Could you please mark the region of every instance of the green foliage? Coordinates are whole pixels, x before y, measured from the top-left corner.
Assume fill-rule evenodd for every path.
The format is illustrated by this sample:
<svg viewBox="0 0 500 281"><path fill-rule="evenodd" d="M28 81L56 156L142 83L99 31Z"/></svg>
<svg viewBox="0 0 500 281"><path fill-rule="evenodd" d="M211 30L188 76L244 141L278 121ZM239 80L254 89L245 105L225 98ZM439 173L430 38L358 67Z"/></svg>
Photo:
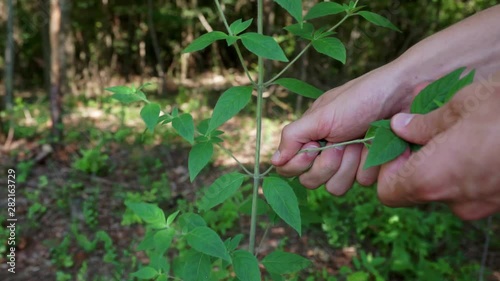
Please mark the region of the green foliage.
<svg viewBox="0 0 500 281"><path fill-rule="evenodd" d="M274 83L283 87L290 91L303 96L306 97L315 99L322 95L323 91L307 83L297 79L289 78L281 78L277 80Z"/></svg>
<svg viewBox="0 0 500 281"><path fill-rule="evenodd" d="M317 18L331 15L335 15L346 11L345 7L337 3L331 2L319 2L311 8L305 17L306 20L309 20Z"/></svg>
<svg viewBox="0 0 500 281"><path fill-rule="evenodd" d="M172 120L172 125L173 127L178 133L181 136L192 145L194 142L194 123L193 119L191 115L187 113L186 113L176 117Z"/></svg>
<svg viewBox="0 0 500 281"><path fill-rule="evenodd" d="M298 21L300 23L302 23L303 19L302 12L302 0L275 0L276 4L277 3L290 13L294 19Z"/></svg>
<svg viewBox="0 0 500 281"><path fill-rule="evenodd" d="M362 11L358 12L358 14L370 22L378 26L379 26L391 29L395 31L401 32L400 30L387 19L375 13L374 13L367 11Z"/></svg>
<svg viewBox="0 0 500 281"><path fill-rule="evenodd" d="M245 86L241 86L239 87L233 87L224 92L219 99L215 107L211 118L208 127L207 132L211 132L230 119L241 111L250 101L253 88Z"/></svg>
<svg viewBox="0 0 500 281"><path fill-rule="evenodd" d="M166 221L165 216L162 210L157 206L153 204L145 203L126 202L125 205L139 216L143 220L147 223L155 227L160 228L166 226Z"/></svg>
<svg viewBox="0 0 500 281"><path fill-rule="evenodd" d="M156 103L149 103L143 107L140 113L140 114L146 125L148 129L153 133L154 129L158 122L160 111L161 111L160 107L161 106Z"/></svg>
<svg viewBox="0 0 500 281"><path fill-rule="evenodd" d="M196 250L207 255L220 258L229 262L231 262L231 258L223 242L216 232L209 228L203 226L199 226L190 231L186 236L188 244Z"/></svg>
<svg viewBox="0 0 500 281"><path fill-rule="evenodd" d="M261 277L258 260L254 255L247 251L243 250L238 250L233 252L232 256L233 258L233 264L235 273L239 280L244 281L260 281Z"/></svg>
<svg viewBox="0 0 500 281"><path fill-rule="evenodd" d="M324 54L345 64L346 60L346 50L344 45L339 39L331 37L327 37L325 38L321 38L313 41L313 47L320 53Z"/></svg>
<svg viewBox="0 0 500 281"><path fill-rule="evenodd" d="M258 56L265 58L284 62L288 62L288 59L279 45L272 37L252 32L241 34L241 40L244 46L251 52Z"/></svg>
<svg viewBox="0 0 500 281"><path fill-rule="evenodd" d="M216 41L225 39L229 36L228 35L222 32L218 31L214 31L205 34L196 39L183 50L183 53L195 52L203 49L210 45Z"/></svg>
<svg viewBox="0 0 500 281"><path fill-rule="evenodd" d="M234 194L241 186L245 178L245 175L238 173L231 173L223 175L219 178L211 185L205 190L205 194L199 201L199 205L200 209L206 211L220 204L226 200Z"/></svg>
<svg viewBox="0 0 500 281"><path fill-rule="evenodd" d="M296 254L279 251L275 251L265 257L262 261L267 271L280 275L284 274L288 274L295 273L310 266L312 262L301 256Z"/></svg>
<svg viewBox="0 0 500 281"><path fill-rule="evenodd" d="M473 82L475 72L473 71L461 79L460 77L466 68L460 68L441 78L430 84L425 88L416 96L411 105L411 113L416 114L426 114L442 106L447 102L460 90ZM371 167L381 165L393 160L403 153L409 146L413 152L421 148L419 145L409 143L397 136L390 128L390 120L380 120L371 124L370 128L366 134L364 139L373 138L372 143L369 147L369 153L364 167L365 169Z"/></svg>
<svg viewBox="0 0 500 281"><path fill-rule="evenodd" d="M107 172L108 166L107 159L108 161L109 156L101 151L101 147L97 146L96 148L86 149L81 149L80 152L82 156L73 163L73 167L77 170L90 174L96 174L100 175Z"/></svg>
<svg viewBox="0 0 500 281"><path fill-rule="evenodd" d="M202 142L194 145L191 150L189 154L188 166L190 177L191 183L200 172L209 162L212 157L213 153L213 144L209 142Z"/></svg>
<svg viewBox="0 0 500 281"><path fill-rule="evenodd" d="M249 28L253 21L253 19L250 19L246 21L242 21L242 19L238 19L230 25L230 28L232 35L237 35Z"/></svg>
<svg viewBox="0 0 500 281"><path fill-rule="evenodd" d="M276 213L280 217L300 234L301 234L301 220L300 211L298 205L298 201L296 196L293 190L288 183L284 180L280 178L274 177L268 177L264 179L262 188L265 197L267 201L271 207Z"/></svg>

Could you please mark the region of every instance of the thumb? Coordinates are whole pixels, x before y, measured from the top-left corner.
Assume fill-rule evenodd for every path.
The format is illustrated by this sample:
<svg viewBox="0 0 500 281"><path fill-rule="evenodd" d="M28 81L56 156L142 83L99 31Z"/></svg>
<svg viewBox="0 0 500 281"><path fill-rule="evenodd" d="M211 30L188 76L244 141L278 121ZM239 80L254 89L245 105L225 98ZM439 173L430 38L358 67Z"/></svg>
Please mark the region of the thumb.
<svg viewBox="0 0 500 281"><path fill-rule="evenodd" d="M446 130L458 121L460 115L449 103L442 107L425 115L415 114L399 113L392 118L391 125L392 130L400 137L409 142L417 144L424 145L428 142L435 136Z"/></svg>

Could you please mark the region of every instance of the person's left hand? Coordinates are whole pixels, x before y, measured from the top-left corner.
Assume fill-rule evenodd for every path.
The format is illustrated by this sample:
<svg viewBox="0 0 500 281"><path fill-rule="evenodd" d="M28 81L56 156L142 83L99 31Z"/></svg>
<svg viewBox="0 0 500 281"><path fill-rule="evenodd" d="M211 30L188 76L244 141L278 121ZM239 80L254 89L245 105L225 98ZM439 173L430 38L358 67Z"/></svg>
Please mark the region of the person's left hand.
<svg viewBox="0 0 500 281"><path fill-rule="evenodd" d="M392 131L409 142L425 145L420 151L412 154L408 151L395 160L382 166L378 179L378 195L383 204L390 206L406 206L435 201L446 203L456 215L465 220L481 219L500 210L500 74L496 79L492 79L488 82L476 83L460 91L451 101L435 111L425 115L397 114L391 121Z"/></svg>

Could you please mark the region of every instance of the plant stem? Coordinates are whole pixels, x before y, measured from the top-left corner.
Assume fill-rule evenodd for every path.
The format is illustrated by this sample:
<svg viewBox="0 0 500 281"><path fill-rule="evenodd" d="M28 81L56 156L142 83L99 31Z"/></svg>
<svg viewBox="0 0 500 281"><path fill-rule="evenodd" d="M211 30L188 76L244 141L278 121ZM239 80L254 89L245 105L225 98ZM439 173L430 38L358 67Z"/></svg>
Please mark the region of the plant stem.
<svg viewBox="0 0 500 281"><path fill-rule="evenodd" d="M264 70L263 59L260 55L258 58L258 73L257 96L256 121L257 125L256 130L256 142L255 159L252 201L251 221L249 243L249 250L252 254L255 253L256 219L257 221L257 208L258 190L260 183L260 150L261 142L262 120L262 109L264 86L263 82L264 76ZM263 0L257 0L257 28L259 34L263 34Z"/></svg>
<svg viewBox="0 0 500 281"><path fill-rule="evenodd" d="M252 173L247 169L246 168L233 154L233 153L221 145L222 144L217 143L217 146L223 150L223 151L234 159L240 167L241 169L245 171L245 173L251 176L253 176L253 173Z"/></svg>
<svg viewBox="0 0 500 281"><path fill-rule="evenodd" d="M237 43L235 41L234 46L235 48L239 59L241 64L244 69L244 70L252 85L256 86L255 82L251 76L249 71L244 60L242 56L241 51ZM215 0L216 5L223 22L227 30L229 35L232 36L234 35L231 30L223 11L221 6L219 0Z"/></svg>
<svg viewBox="0 0 500 281"><path fill-rule="evenodd" d="M265 177L268 173L270 173L275 166L273 165L271 165L265 172L260 175L260 179L261 178Z"/></svg>
<svg viewBox="0 0 500 281"><path fill-rule="evenodd" d="M276 80L283 74L301 57L312 45L312 40L297 56L284 67L281 71L263 85L267 87ZM352 15L348 13L347 15L342 18L339 22L327 31L327 32L331 32L337 28L346 20Z"/></svg>
<svg viewBox="0 0 500 281"><path fill-rule="evenodd" d="M355 140L339 143L334 144L322 147L314 148L309 148L300 150L297 154L305 152L320 151L328 149L342 146L351 144L364 143L374 139L374 137L370 137L368 138Z"/></svg>

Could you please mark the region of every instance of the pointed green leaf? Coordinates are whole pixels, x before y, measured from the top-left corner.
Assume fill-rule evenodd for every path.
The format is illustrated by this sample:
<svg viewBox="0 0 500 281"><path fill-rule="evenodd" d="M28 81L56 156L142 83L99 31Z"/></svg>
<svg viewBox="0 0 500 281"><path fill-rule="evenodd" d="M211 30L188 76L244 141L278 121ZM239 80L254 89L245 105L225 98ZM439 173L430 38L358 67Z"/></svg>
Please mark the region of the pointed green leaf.
<svg viewBox="0 0 500 281"><path fill-rule="evenodd" d="M288 62L288 60L285 55L279 44L275 41L273 37L263 35L256 33L251 32L240 35L240 37L244 46L251 52L261 57L273 60Z"/></svg>
<svg viewBox="0 0 500 281"><path fill-rule="evenodd" d="M208 227L201 226L195 228L186 235L187 242L192 248L202 253L225 260L231 263L231 259L223 242L217 233Z"/></svg>
<svg viewBox="0 0 500 281"><path fill-rule="evenodd" d="M188 53L198 51L203 49L210 45L214 42L220 40L227 39L228 35L222 32L218 31L213 31L208 33L204 34L196 39L183 50L183 53Z"/></svg>
<svg viewBox="0 0 500 281"><path fill-rule="evenodd" d="M386 18L382 16L372 12L366 11L360 11L356 14L358 14L370 22L378 26L384 27L396 31L401 32L401 30L400 30Z"/></svg>
<svg viewBox="0 0 500 281"><path fill-rule="evenodd" d="M170 226L173 222L179 213L181 211L179 210L171 214L167 217L166 224L167 227L171 227Z"/></svg>
<svg viewBox="0 0 500 281"><path fill-rule="evenodd" d="M164 253L160 253L157 251L149 251L147 253L150 260L150 262L149 266L154 268L158 270L158 271L162 270L162 272L170 272L170 264L168 260L169 259L165 257Z"/></svg>
<svg viewBox="0 0 500 281"><path fill-rule="evenodd" d="M286 30L296 36L298 36L308 40L312 40L313 38L314 27L311 23L307 23L299 24L301 23L297 23L288 26L284 28Z"/></svg>
<svg viewBox="0 0 500 281"><path fill-rule="evenodd" d="M191 183L203 168L209 163L213 154L213 144L209 142L201 142L203 143L198 143L194 145L191 149L189 154L188 167L190 178Z"/></svg>
<svg viewBox="0 0 500 281"><path fill-rule="evenodd" d="M210 280L211 264L210 257L202 253L193 250L189 250L184 261L183 276L182 280L187 281L199 281Z"/></svg>
<svg viewBox="0 0 500 281"><path fill-rule="evenodd" d="M148 231L143 239L139 244L136 249L138 251L148 250L154 248L154 236L155 232L153 231Z"/></svg>
<svg viewBox="0 0 500 281"><path fill-rule="evenodd" d="M308 20L325 16L338 14L346 11L346 8L341 5L337 3L331 2L319 2L309 10L309 11L305 17L305 20Z"/></svg>
<svg viewBox="0 0 500 281"><path fill-rule="evenodd" d="M154 268L150 267L143 267L137 271L131 274L131 275L140 279L150 279L155 278L158 274L158 273Z"/></svg>
<svg viewBox="0 0 500 281"><path fill-rule="evenodd" d="M194 228L202 226L207 226L206 222L205 221L200 215L192 213L185 213L180 216L179 217L179 224L183 230L183 232L189 232L193 230Z"/></svg>
<svg viewBox="0 0 500 281"><path fill-rule="evenodd" d="M239 40L239 37L235 36L230 36L226 39L227 45L227 46L231 46L232 45L238 40Z"/></svg>
<svg viewBox="0 0 500 281"><path fill-rule="evenodd" d="M298 201L295 194L293 190L288 183L284 180L280 178L276 177L266 177L263 182L263 192L266 199L268 203L271 207L278 215L282 219L293 228L301 235L301 224L300 211L298 205Z"/></svg>
<svg viewBox="0 0 500 281"><path fill-rule="evenodd" d="M275 251L265 257L262 261L267 271L277 274L286 274L295 273L310 266L311 262L307 259L301 256L296 254L279 251Z"/></svg>
<svg viewBox="0 0 500 281"><path fill-rule="evenodd" d="M259 198L257 200L257 215L261 215L265 214L270 211L269 210L269 205L263 200ZM252 207L252 198L249 198L246 200L240 205L239 210L241 212L248 215L251 215Z"/></svg>
<svg viewBox="0 0 500 281"><path fill-rule="evenodd" d="M243 22L242 19L238 19L230 25L230 29L233 35L237 35L242 32L246 30L251 24L253 21L253 19L249 19L249 20Z"/></svg>
<svg viewBox="0 0 500 281"><path fill-rule="evenodd" d="M403 153L409 146L407 142L400 138L391 131L393 130L383 127L379 127L376 132L373 140L365 163L364 168L365 169L375 166L381 165L388 162L393 160Z"/></svg>
<svg viewBox="0 0 500 281"><path fill-rule="evenodd" d="M125 86L118 86L114 87L106 88L105 90L113 93L114 94L110 97L122 103L127 104L134 102L141 101L146 101L147 103L147 100L145 96L141 91L140 93L142 94L135 93L137 92L133 89Z"/></svg>
<svg viewBox="0 0 500 281"><path fill-rule="evenodd" d="M153 132L155 127L158 123L159 116L161 109L160 110L160 105L156 103L149 103L144 106L141 111L140 114L148 129L152 132Z"/></svg>
<svg viewBox="0 0 500 281"><path fill-rule="evenodd" d="M313 41L313 48L320 53L324 54L345 64L346 60L346 50L344 45L339 39L331 37L326 37Z"/></svg>
<svg viewBox="0 0 500 281"><path fill-rule="evenodd" d="M274 83L279 85L285 88L290 91L303 96L306 97L315 99L322 95L323 91L307 83L297 79L291 78L283 78L276 80Z"/></svg>
<svg viewBox="0 0 500 281"><path fill-rule="evenodd" d="M211 185L206 189L204 195L200 201L200 207L203 211L207 211L212 208L223 202L234 194L241 186L245 178L245 175L238 173L230 173L224 175L220 177Z"/></svg>
<svg viewBox="0 0 500 281"><path fill-rule="evenodd" d="M474 82L475 72L475 70L473 70L470 72L451 87L446 96L444 100L445 101L437 101L441 103L440 107L444 104L450 101L455 95L457 93L462 89L471 84Z"/></svg>
<svg viewBox="0 0 500 281"><path fill-rule="evenodd" d="M213 112L212 117L210 120L207 132L208 133L212 131L230 119L238 113L247 105L251 98L252 94L252 87L244 86L239 86L237 87L233 87L225 91L218 100Z"/></svg>
<svg viewBox="0 0 500 281"><path fill-rule="evenodd" d="M156 280L155 278L155 281L168 281L168 277L169 278L166 274L161 274L163 275L158 276Z"/></svg>
<svg viewBox="0 0 500 281"><path fill-rule="evenodd" d="M154 236L154 241L155 249L158 253L162 254L166 252L170 246L172 241L175 234L175 229L171 228L167 228L169 229L163 229L158 231Z"/></svg>
<svg viewBox="0 0 500 281"><path fill-rule="evenodd" d="M449 94L448 94L455 84L459 82L461 74L463 73L466 68L464 67L456 70L450 73L428 85L416 96L411 105L410 111L414 114L426 114L440 107L434 102L436 101L445 103L444 102Z"/></svg>
<svg viewBox="0 0 500 281"><path fill-rule="evenodd" d="M235 273L239 280L244 281L261 281L261 275L258 262L256 257L248 251L242 250L238 250L233 253L233 265Z"/></svg>
<svg viewBox="0 0 500 281"><path fill-rule="evenodd" d="M279 4L282 7L296 20L300 23L303 21L302 10L302 0L275 0L275 2Z"/></svg>
<svg viewBox="0 0 500 281"><path fill-rule="evenodd" d="M172 124L173 128L178 132L178 134L190 143L194 143L194 123L193 119L191 115L187 113L185 113L173 119Z"/></svg>
<svg viewBox="0 0 500 281"><path fill-rule="evenodd" d="M228 250L229 251L234 251L239 245L243 237L243 234L237 234L236 236L232 238L228 238L225 242L226 247Z"/></svg>
<svg viewBox="0 0 500 281"><path fill-rule="evenodd" d="M139 202L127 202L124 204L143 220L147 223L152 225L159 226L166 224L165 216L162 210L157 206L153 204Z"/></svg>

